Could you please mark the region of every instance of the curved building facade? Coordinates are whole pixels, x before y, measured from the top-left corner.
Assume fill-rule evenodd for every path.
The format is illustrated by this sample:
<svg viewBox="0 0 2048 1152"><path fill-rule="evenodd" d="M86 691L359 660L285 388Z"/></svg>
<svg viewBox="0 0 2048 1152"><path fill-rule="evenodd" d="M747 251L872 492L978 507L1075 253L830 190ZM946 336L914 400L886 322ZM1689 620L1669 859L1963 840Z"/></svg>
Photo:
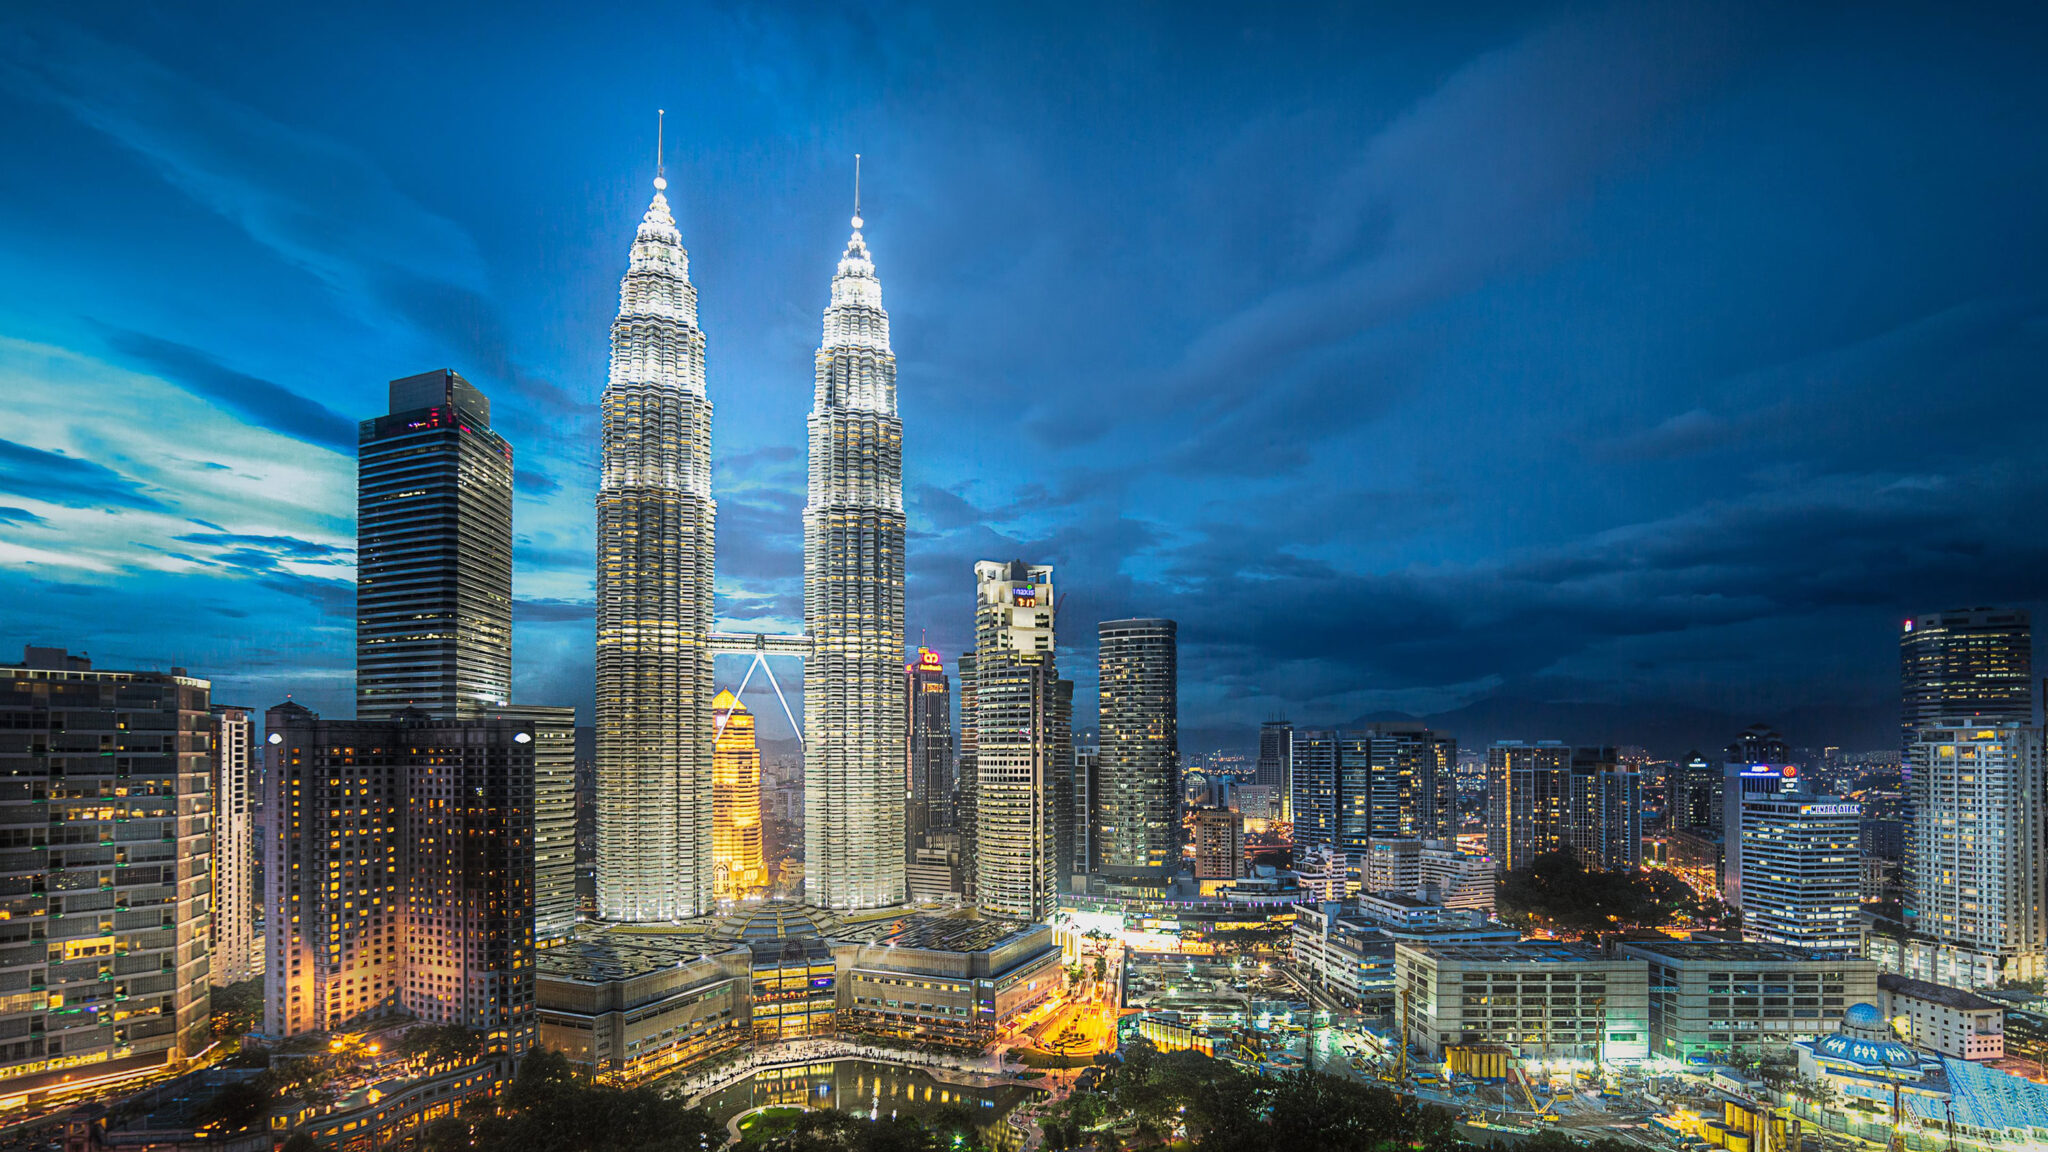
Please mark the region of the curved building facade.
<svg viewBox="0 0 2048 1152"><path fill-rule="evenodd" d="M715 507L710 488L710 405L705 386L704 346L687 256L658 179L656 192L637 232L611 333L610 375L602 400L602 477L597 503L596 769L599 813L597 899L600 916L618 921L665 921L701 915L713 909L712 654Z"/></svg>
<svg viewBox="0 0 2048 1152"><path fill-rule="evenodd" d="M1102 622L1099 627L1099 794L1094 797L1096 864L1103 877L1114 882L1162 886L1170 882L1181 861L1177 729L1177 624L1168 619L1127 619Z"/></svg>
<svg viewBox="0 0 2048 1152"><path fill-rule="evenodd" d="M721 691L714 699L715 736L714 757L714 827L713 831L714 895L719 900L736 900L766 887L763 853L759 754L753 714L730 691Z"/></svg>
<svg viewBox="0 0 2048 1152"><path fill-rule="evenodd" d="M814 407L809 419L809 488L805 515L805 623L811 649L805 668L805 891L807 903L843 911L900 904L906 897L904 849L905 786L904 573L905 521L902 504L902 425L897 413L894 360L880 286L856 216L852 235L837 266L815 363Z"/></svg>

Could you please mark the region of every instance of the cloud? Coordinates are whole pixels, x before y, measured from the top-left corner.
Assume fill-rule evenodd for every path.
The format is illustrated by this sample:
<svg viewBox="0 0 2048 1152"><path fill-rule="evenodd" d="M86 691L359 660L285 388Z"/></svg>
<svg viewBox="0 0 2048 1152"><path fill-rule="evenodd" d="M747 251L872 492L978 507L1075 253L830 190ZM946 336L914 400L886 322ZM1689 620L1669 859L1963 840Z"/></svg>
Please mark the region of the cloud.
<svg viewBox="0 0 2048 1152"><path fill-rule="evenodd" d="M594 620L594 604L589 601L583 601L541 598L514 599L514 623L546 623L588 621Z"/></svg>
<svg viewBox="0 0 2048 1152"><path fill-rule="evenodd" d="M0 439L0 491L74 508L114 507L153 511L167 510L167 505L134 480L100 464L66 455Z"/></svg>
<svg viewBox="0 0 2048 1152"><path fill-rule="evenodd" d="M470 238L456 225L422 207L361 154L318 133L284 123L178 75L142 53L92 36L74 26L16 24L0 49L0 79L34 99L50 101L142 157L195 202L227 219L290 263L322 279L344 297L369 298L379 269L471 283L481 279L483 265Z"/></svg>
<svg viewBox="0 0 2048 1152"><path fill-rule="evenodd" d="M0 45L0 82L32 100L51 103L139 156L192 201L233 224L284 262L324 283L338 304L370 321L407 327L464 364L465 375L512 391L523 403L506 406L497 424L531 442L577 435L596 408L524 366L513 351L504 319L486 291L486 264L469 232L400 189L378 164L353 146L285 122L164 67L150 56L66 25L22 23ZM229 404L255 420L276 419L302 439L350 453L355 448L354 424L276 385L222 368L215 357L182 345L117 330L118 347L168 373L175 383Z"/></svg>
<svg viewBox="0 0 2048 1152"><path fill-rule="evenodd" d="M549 496L561 490L561 484L553 477L545 472L533 469L517 468L514 473L514 488L521 494L538 497Z"/></svg>
<svg viewBox="0 0 2048 1152"><path fill-rule="evenodd" d="M109 327L104 329L109 346L117 353L139 363L168 382L246 418L249 422L352 457L358 448L358 422L272 382L229 369L199 349L138 332Z"/></svg>
<svg viewBox="0 0 2048 1152"><path fill-rule="evenodd" d="M351 549L285 536L218 532L179 535L172 538L183 542L244 549L279 558L302 560L326 560L351 555Z"/></svg>
<svg viewBox="0 0 2048 1152"><path fill-rule="evenodd" d="M1600 445L1603 455L1618 460L1667 460L1714 450L1732 442L1739 430L1735 423L1700 408L1695 408L1673 416L1647 430Z"/></svg>
<svg viewBox="0 0 2048 1152"><path fill-rule="evenodd" d="M595 551L590 548L561 548L539 544L522 537L514 542L514 560L521 570L588 570L594 565Z"/></svg>

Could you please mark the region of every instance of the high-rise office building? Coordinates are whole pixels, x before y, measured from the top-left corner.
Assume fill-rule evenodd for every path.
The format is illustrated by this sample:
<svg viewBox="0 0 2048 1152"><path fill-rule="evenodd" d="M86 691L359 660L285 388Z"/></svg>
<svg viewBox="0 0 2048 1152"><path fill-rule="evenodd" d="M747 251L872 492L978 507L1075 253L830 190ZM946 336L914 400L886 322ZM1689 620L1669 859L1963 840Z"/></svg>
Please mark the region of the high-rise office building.
<svg viewBox="0 0 2048 1152"><path fill-rule="evenodd" d="M1571 748L1557 742L1502 741L1488 749L1489 810L1497 816L1489 821L1489 855L1498 845L1502 867L1511 870L1526 868L1539 856L1568 849L1587 867L1618 869L1635 867L1641 860L1641 776L1619 762L1615 749L1608 747Z"/></svg>
<svg viewBox="0 0 2048 1152"><path fill-rule="evenodd" d="M1566 791L1561 783L1570 770L1571 748L1561 742L1503 740L1487 748L1486 789L1488 853L1505 871L1527 867L1534 854L1555 850L1561 839L1560 829L1565 825ZM1510 833L1517 826L1524 831L1518 839Z"/></svg>
<svg viewBox="0 0 2048 1152"><path fill-rule="evenodd" d="M1193 813L1194 858L1193 875L1197 881L1225 881L1240 878L1244 873L1242 841L1242 820L1237 812L1224 808L1202 808Z"/></svg>
<svg viewBox="0 0 2048 1152"><path fill-rule="evenodd" d="M1837 797L1796 789L1744 793L1735 810L1726 899L1741 910L1743 938L1805 949L1859 953L1862 941L1858 839L1861 806Z"/></svg>
<svg viewBox="0 0 2048 1152"><path fill-rule="evenodd" d="M81 1086L107 1094L125 1077L157 1074L204 1049L209 1036L209 777L210 683L175 668L169 673L94 670L89 660L61 649L29 647L21 664L0 666L0 796L13 848L0 861L7 912L0 925L0 1086L1 1095L36 1085L63 1095L62 1073L73 1069Z"/></svg>
<svg viewBox="0 0 2048 1152"><path fill-rule="evenodd" d="M266 712L267 922L264 1031L278 1037L342 1029L396 1012L476 1032L490 1052L521 1053L534 1039L534 901L535 723L508 719L451 720L410 711L386 720L330 721L289 702Z"/></svg>
<svg viewBox="0 0 2048 1152"><path fill-rule="evenodd" d="M721 691L714 699L714 825L713 829L714 895L721 900L735 900L763 889L768 881L763 859L760 765L753 714L729 691Z"/></svg>
<svg viewBox="0 0 2048 1152"><path fill-rule="evenodd" d="M212 985L219 987L251 979L261 973L261 947L255 936L256 861L260 848L255 836L254 817L259 800L259 775L254 759L254 721L248 708L215 705L211 708L208 736L212 817L210 948Z"/></svg>
<svg viewBox="0 0 2048 1152"><path fill-rule="evenodd" d="M1639 867L1642 857L1641 798L1641 773L1620 760L1615 747L1576 747L1573 752L1574 814L1571 846L1583 862L1611 870Z"/></svg>
<svg viewBox="0 0 2048 1152"><path fill-rule="evenodd" d="M474 716L509 699L511 667L513 453L507 442L490 430L490 401L464 378L448 369L390 381L388 414L360 423L358 451L357 714L364 719L384 718L410 706L436 716Z"/></svg>
<svg viewBox="0 0 2048 1152"><path fill-rule="evenodd" d="M1335 730L1304 730L1293 734L1293 772L1291 806L1294 817L1294 843L1298 846L1324 846L1334 849L1341 847L1338 831L1341 787L1341 771L1347 745L1353 756L1365 755L1361 742Z"/></svg>
<svg viewBox="0 0 2048 1152"><path fill-rule="evenodd" d="M1293 804L1296 844L1327 844L1349 853L1362 854L1373 837L1449 838L1456 830L1455 772L1456 740L1413 723L1387 723L1356 731L1309 730L1293 733Z"/></svg>
<svg viewBox="0 0 2048 1152"><path fill-rule="evenodd" d="M711 747L712 736L715 506L710 488L711 408L705 385L705 337L698 327L696 290L688 278L688 259L657 176L656 192L637 232L611 332L610 375L602 400L603 441L600 491L597 498L596 699L598 906L601 917L623 921L664 921L700 915L713 907Z"/></svg>
<svg viewBox="0 0 2048 1152"><path fill-rule="evenodd" d="M1053 792L1055 817L1053 866L1055 890L1059 893L1073 892L1070 865L1077 855L1083 836L1080 830L1080 820L1087 814L1072 804L1076 763L1072 735L1072 709L1074 685L1071 680L1056 678L1053 682L1053 697L1049 741L1052 768L1049 786ZM1087 886L1083 879L1082 890Z"/></svg>
<svg viewBox="0 0 2048 1152"><path fill-rule="evenodd" d="M532 724L534 772L534 928L536 944L544 948L568 940L579 915L577 868L577 801L575 729L575 708L555 706L512 705L487 711L486 718Z"/></svg>
<svg viewBox="0 0 2048 1152"><path fill-rule="evenodd" d="M1290 822L1293 818L1291 807L1293 746L1293 724L1290 720L1279 719L1263 722L1260 731L1259 753L1255 768L1255 784L1272 787L1282 803L1278 819Z"/></svg>
<svg viewBox="0 0 2048 1152"><path fill-rule="evenodd" d="M1900 637L1902 685L1902 740L1908 759L1923 727L1976 723L1991 727L2033 723L2031 615L2022 609L1979 607L1933 613L1905 620Z"/></svg>
<svg viewBox="0 0 2048 1152"><path fill-rule="evenodd" d="M900 773L905 745L905 681L898 664L904 648L905 520L902 503L902 424L897 412L896 367L880 286L856 213L851 237L838 263L815 364L814 406L809 419L809 491L805 514L805 621L812 648L805 666L805 889L807 902L826 909L863 909L897 904L905 900L905 796Z"/></svg>
<svg viewBox="0 0 2048 1152"><path fill-rule="evenodd" d="M959 835L961 886L968 899L974 899L978 869L976 845L978 836L978 735L977 728L978 674L975 652L963 652L956 660L959 718L956 741L957 745L953 813L954 828Z"/></svg>
<svg viewBox="0 0 2048 1152"><path fill-rule="evenodd" d="M951 684L939 653L920 646L916 658L905 666L907 729L905 779L907 852L913 852L929 830L952 828L952 796L954 788L954 752Z"/></svg>
<svg viewBox="0 0 2048 1152"><path fill-rule="evenodd" d="M1668 777L1667 825L1670 829L1704 833L1716 833L1722 831L1724 820L1724 773L1721 766L1693 753L1670 766Z"/></svg>
<svg viewBox="0 0 2048 1152"><path fill-rule="evenodd" d="M1764 724L1751 724L1724 750L1725 763L1739 765L1768 764L1782 766L1791 762L1791 752L1787 743L1777 731Z"/></svg>
<svg viewBox="0 0 2048 1152"><path fill-rule="evenodd" d="M1960 719L1943 723L1920 722L1911 754L1912 776L1908 786L1915 814L1908 833L1913 927L1926 940L1918 958L1903 966L1906 975L1966 987L1986 987L2002 981L2031 981L2048 975L2043 953L2048 941L2048 921L2043 905L2048 883L2048 831L2044 831L2044 739L2041 729L2021 724L1986 724Z"/></svg>
<svg viewBox="0 0 2048 1152"><path fill-rule="evenodd" d="M1177 650L1175 621L1163 619L1128 619L1102 622L1099 627L1099 790L1092 798L1097 872L1110 884L1165 887L1179 868L1181 853L1177 726Z"/></svg>
<svg viewBox="0 0 2048 1152"><path fill-rule="evenodd" d="M1081 894L1088 891L1089 877L1097 873L1099 852L1095 837L1097 825L1096 814L1096 799L1100 790L1100 754L1098 748L1078 747L1074 750L1072 804L1073 820L1076 831L1073 858L1070 865L1070 891Z"/></svg>
<svg viewBox="0 0 2048 1152"><path fill-rule="evenodd" d="M977 586L975 689L975 900L985 915L1038 922L1051 914L1057 887L1058 826L1063 809L1070 811L1070 795L1058 787L1064 774L1054 762L1058 695L1052 567L1014 562L981 561L975 567Z"/></svg>

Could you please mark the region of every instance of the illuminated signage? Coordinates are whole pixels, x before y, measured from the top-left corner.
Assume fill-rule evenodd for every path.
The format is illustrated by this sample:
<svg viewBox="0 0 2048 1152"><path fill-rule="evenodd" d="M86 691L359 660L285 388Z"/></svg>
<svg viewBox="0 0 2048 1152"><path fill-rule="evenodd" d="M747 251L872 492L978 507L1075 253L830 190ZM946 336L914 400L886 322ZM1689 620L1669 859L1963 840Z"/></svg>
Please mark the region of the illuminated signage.
<svg viewBox="0 0 2048 1152"><path fill-rule="evenodd" d="M1037 603L1037 595L1035 589L1021 587L1013 589L1013 605L1019 607L1035 607Z"/></svg>

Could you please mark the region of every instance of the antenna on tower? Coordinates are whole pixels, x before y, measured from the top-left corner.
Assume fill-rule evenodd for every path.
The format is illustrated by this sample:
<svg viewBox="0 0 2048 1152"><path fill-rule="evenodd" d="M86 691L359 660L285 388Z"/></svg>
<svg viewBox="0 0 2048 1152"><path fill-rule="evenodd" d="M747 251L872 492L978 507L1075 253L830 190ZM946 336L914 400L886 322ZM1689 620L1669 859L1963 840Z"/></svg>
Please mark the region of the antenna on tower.
<svg viewBox="0 0 2048 1152"><path fill-rule="evenodd" d="M860 209L860 180L861 154L856 153L856 167L854 195L854 212L851 225L856 229L862 228L863 224Z"/></svg>
<svg viewBox="0 0 2048 1152"><path fill-rule="evenodd" d="M666 185L663 161L663 138L665 123L665 109L657 109L657 176L654 183L657 190L665 189Z"/></svg>

